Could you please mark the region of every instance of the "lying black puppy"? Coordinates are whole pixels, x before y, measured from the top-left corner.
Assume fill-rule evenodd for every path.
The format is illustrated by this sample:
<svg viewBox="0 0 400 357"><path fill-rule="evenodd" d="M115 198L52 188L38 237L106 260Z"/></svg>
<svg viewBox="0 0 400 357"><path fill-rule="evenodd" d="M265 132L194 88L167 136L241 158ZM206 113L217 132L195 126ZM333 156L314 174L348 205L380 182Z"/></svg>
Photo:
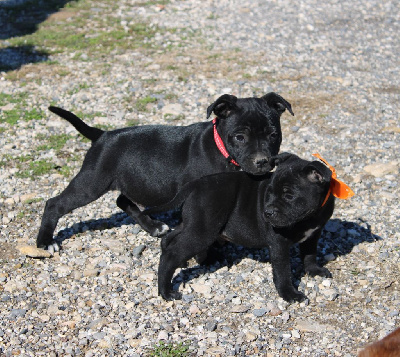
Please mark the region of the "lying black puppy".
<svg viewBox="0 0 400 357"><path fill-rule="evenodd" d="M326 277L332 276L329 270L316 264L317 243L323 227L332 215L334 207L334 198L331 189L331 179L336 179L331 170L320 161L307 161L289 153L283 153L273 159L277 167L275 172L267 174L263 178L251 177L244 172L213 174L187 184L169 204L146 211L150 213L183 204L182 224L162 239L162 251L158 273L158 285L159 293L165 300L180 299L180 293L172 290L171 280L175 270L191 258L207 249L222 235L225 240L244 246L255 248L268 247L270 251L270 258L273 270L273 279L279 295L288 302L303 301L306 297L293 286L291 273L289 247L295 243L299 243L305 271L312 276L319 275Z"/></svg>
<svg viewBox="0 0 400 357"><path fill-rule="evenodd" d="M271 170L269 159L278 153L282 138L280 124L280 116L287 108L293 116L291 105L280 96L272 92L260 98L245 98L239 99L231 95L223 95L207 108L207 119L213 111L217 116L213 124L209 122L198 123L184 127L162 126L142 126L115 130L106 132L89 126L73 114L55 106L48 109L68 120L80 133L92 141L92 146L88 151L80 171L65 190L59 196L47 200L36 245L52 252L59 249L57 242L53 240L53 234L59 219L68 212L92 202L110 190L119 190L121 194L117 201L118 206L132 216L147 231L155 237L168 232L168 227L161 222L152 220L147 215L141 215L137 204L143 206L156 206L171 200L184 184L205 175L221 172L242 170L255 175L261 175Z"/></svg>

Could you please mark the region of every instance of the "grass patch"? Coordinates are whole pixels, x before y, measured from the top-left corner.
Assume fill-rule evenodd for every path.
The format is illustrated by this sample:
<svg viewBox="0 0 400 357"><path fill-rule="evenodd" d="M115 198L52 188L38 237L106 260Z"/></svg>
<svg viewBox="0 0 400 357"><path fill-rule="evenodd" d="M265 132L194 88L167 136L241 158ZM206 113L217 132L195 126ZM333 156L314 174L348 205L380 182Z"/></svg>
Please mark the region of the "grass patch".
<svg viewBox="0 0 400 357"><path fill-rule="evenodd" d="M88 89L92 87L92 86L86 83L80 83L79 85L74 88L73 88L67 92L70 95L75 94L81 91L82 90Z"/></svg>
<svg viewBox="0 0 400 357"><path fill-rule="evenodd" d="M28 199L23 202L25 204L30 204L40 202L44 200L44 199L39 197L37 198L32 198Z"/></svg>
<svg viewBox="0 0 400 357"><path fill-rule="evenodd" d="M156 26L151 26L144 22L121 24L121 19L115 15L115 10L116 4L110 1L105 0L96 2L96 6L106 5L107 11L97 14L90 9L94 6L94 2L87 0L82 0L78 2L70 2L56 15L61 16L64 11L73 14L67 21L64 19L50 19L41 23L33 33L24 36L16 37L9 39L9 43L13 46L31 46L37 51L45 51L48 53L75 52L80 51L89 56L107 55L114 50L123 50L139 48L152 48L151 40L157 32L162 32L162 30ZM81 59L79 55L75 58Z"/></svg>
<svg viewBox="0 0 400 357"><path fill-rule="evenodd" d="M137 6L143 6L141 7L147 6L164 5L166 5L170 3L170 0L156 0L154 1L144 1L134 4Z"/></svg>
<svg viewBox="0 0 400 357"><path fill-rule="evenodd" d="M47 137L46 135L38 135L38 139L42 141L44 140L48 142L37 147L38 148L36 149L41 151L54 149L57 153L58 152L64 147L66 143L69 139L74 138L70 135L64 134L55 134L57 135L52 135Z"/></svg>
<svg viewBox="0 0 400 357"><path fill-rule="evenodd" d="M137 119L132 119L127 121L127 126L131 127L136 126L138 126L140 123L141 122Z"/></svg>
<svg viewBox="0 0 400 357"><path fill-rule="evenodd" d="M42 111L35 108L33 108L33 109L29 111L25 111L22 109L17 109L5 110L1 113L0 118L0 122L9 123L7 124L14 125L21 119L25 121L38 120L42 119L43 115Z"/></svg>
<svg viewBox="0 0 400 357"><path fill-rule="evenodd" d="M0 117L0 122L5 123L7 123L11 125L15 125L18 121L20 118L20 110L14 109L10 109L12 110L3 111L3 112Z"/></svg>
<svg viewBox="0 0 400 357"><path fill-rule="evenodd" d="M50 162L46 160L38 160L34 161L30 161L28 169L23 169L19 164L20 171L16 173L16 176L20 178L33 178L47 174L49 174L55 167L54 163Z"/></svg>
<svg viewBox="0 0 400 357"><path fill-rule="evenodd" d="M10 94L0 93L0 106L4 106L10 103L14 103L25 102L26 99L28 95L28 93L24 92L20 92L22 93Z"/></svg>
<svg viewBox="0 0 400 357"><path fill-rule="evenodd" d="M25 121L38 120L42 119L43 115L42 111L36 108L29 110L25 110L26 104L26 100L28 95L25 91L20 93L10 94L0 93L0 107L3 107L9 104L14 104L16 105L11 105L10 109L3 109L0 113L0 123L7 123L11 125L14 125L21 119Z"/></svg>
<svg viewBox="0 0 400 357"><path fill-rule="evenodd" d="M32 157L29 158L30 162L27 166L25 161L28 157L23 158L19 158L20 162L16 165L19 170L15 175L19 178L29 178L33 180L38 177L48 174L54 173L58 173L66 177L71 177L73 169L71 167L67 166L60 167L55 165L53 162L46 160L39 160L33 161Z"/></svg>
<svg viewBox="0 0 400 357"><path fill-rule="evenodd" d="M153 97L149 96L146 97L142 98L141 98L137 100L135 104L135 108L139 111L143 112L147 112L148 110L147 106L148 104L157 102L157 99Z"/></svg>
<svg viewBox="0 0 400 357"><path fill-rule="evenodd" d="M152 351L150 351L148 355L152 357L184 357L189 356L189 347L187 344L181 343L166 343L162 341L157 345L156 345Z"/></svg>
<svg viewBox="0 0 400 357"><path fill-rule="evenodd" d="M164 119L168 121L180 121L185 119L185 115L183 114L181 114L175 115L171 114L168 113L164 115Z"/></svg>

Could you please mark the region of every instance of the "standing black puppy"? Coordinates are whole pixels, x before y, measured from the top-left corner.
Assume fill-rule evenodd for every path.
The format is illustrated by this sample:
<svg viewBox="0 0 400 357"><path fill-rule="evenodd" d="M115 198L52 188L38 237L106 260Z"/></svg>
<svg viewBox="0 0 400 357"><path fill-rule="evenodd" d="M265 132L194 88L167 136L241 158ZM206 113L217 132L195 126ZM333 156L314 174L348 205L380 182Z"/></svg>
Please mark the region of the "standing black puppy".
<svg viewBox="0 0 400 357"><path fill-rule="evenodd" d="M89 126L73 114L60 108L50 107L51 111L66 119L83 135L92 141L92 146L88 151L80 171L65 190L59 195L47 201L36 245L53 251L59 249L57 242L53 240L53 234L59 219L68 212L92 202L110 190L117 190L122 192L117 201L118 206L132 216L147 231L156 237L167 232L168 227L161 222L152 220L147 215L142 215L138 206L156 206L171 200L185 183L205 175L221 172L242 170L254 175L261 175L270 171L269 159L278 153L282 138L280 123L280 116L287 108L293 116L291 105L282 97L272 92L260 98L245 98L239 99L232 95L223 95L207 108L207 119L213 111L216 116L213 124L209 122L198 123L184 127L162 126L144 126L114 130L106 132Z"/></svg>
<svg viewBox="0 0 400 357"><path fill-rule="evenodd" d="M261 178L251 177L244 172L216 174L201 178L186 185L173 201L162 207L147 210L148 213L183 204L181 225L162 239L162 252L158 273L158 284L160 296L168 300L180 298L180 293L172 290L171 280L176 269L191 258L207 249L222 235L224 239L239 245L254 248L268 247L270 251L270 258L273 270L273 279L279 295L288 302L303 301L306 297L293 286L291 273L289 249L295 243L299 243L305 271L312 276L319 275L330 278L330 271L316 264L317 243L324 226L331 216L334 208L334 198L331 191L332 170L319 161L307 161L291 154L284 153L277 156L274 160L278 166L276 171Z"/></svg>

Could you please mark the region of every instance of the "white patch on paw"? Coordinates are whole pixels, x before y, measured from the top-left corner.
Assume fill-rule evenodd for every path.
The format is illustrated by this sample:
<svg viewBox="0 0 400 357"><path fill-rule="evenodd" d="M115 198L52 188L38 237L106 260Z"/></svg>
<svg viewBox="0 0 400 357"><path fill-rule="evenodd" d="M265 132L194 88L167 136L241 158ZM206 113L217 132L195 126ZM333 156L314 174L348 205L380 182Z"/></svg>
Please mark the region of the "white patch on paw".
<svg viewBox="0 0 400 357"><path fill-rule="evenodd" d="M160 233L161 234L166 234L164 233L168 232L169 228L169 226L165 224L163 224L162 229Z"/></svg>
<svg viewBox="0 0 400 357"><path fill-rule="evenodd" d="M165 224L164 223L160 229L157 228L154 232L154 236L159 237L163 235L169 231L169 226Z"/></svg>
<svg viewBox="0 0 400 357"><path fill-rule="evenodd" d="M48 251L53 257L54 253L54 249L53 245L49 245L47 248Z"/></svg>
<svg viewBox="0 0 400 357"><path fill-rule="evenodd" d="M59 252L60 248L58 244L55 242L54 242L47 247L47 251L53 256L55 252Z"/></svg>

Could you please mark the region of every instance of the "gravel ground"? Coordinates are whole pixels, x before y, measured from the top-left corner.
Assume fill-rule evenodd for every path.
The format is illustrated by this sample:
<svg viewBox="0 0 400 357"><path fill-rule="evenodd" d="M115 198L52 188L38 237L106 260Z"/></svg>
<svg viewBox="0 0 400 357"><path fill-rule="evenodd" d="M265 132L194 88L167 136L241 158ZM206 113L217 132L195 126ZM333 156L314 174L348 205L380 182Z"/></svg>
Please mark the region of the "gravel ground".
<svg viewBox="0 0 400 357"><path fill-rule="evenodd" d="M385 335L400 325L399 271L400 267L399 148L400 41L400 2L384 0L324 1L176 0L156 2L122 0L117 2L97 1L87 8L93 15L101 18L112 17L115 25L128 30L135 22L146 23L153 35L143 37L141 46L122 46L128 37L119 39L119 47L108 52L93 53L89 47L45 53L37 51L22 55L12 43L12 36L21 35L12 25L2 28L0 62L12 64L11 70L1 73L0 134L0 262L0 356L146 356L159 341L187 343L192 356L355 356L361 347ZM282 115L283 138L282 151L291 151L308 160L316 150L336 167L339 177L350 185L357 195L349 200L338 202L333 216L323 232L318 258L334 273L332 280L302 276L297 249L293 249L293 268L299 287L309 298L309 302L289 305L279 298L274 288L267 250L251 250L227 245L221 249L227 261L210 267L194 265L180 271L176 281L183 294L183 301L165 302L156 294L159 241L144 232L115 206L116 193L108 193L99 200L60 219L56 232L63 243L63 250L50 259L33 259L19 253L18 246L34 245L45 201L64 189L79 168L89 143L81 138L70 125L46 111L49 104L55 104L82 114L86 122L111 127L153 123L181 125L206 120L206 107L222 93L231 93L241 96L259 96L274 90L291 103L296 116ZM80 13L67 8L53 13L48 20L65 26L79 18ZM6 24L9 1L1 1L0 22ZM95 25L95 18L89 17L80 30L89 32ZM47 171L36 173L35 161L49 164ZM8 115L16 110L19 120L7 123ZM66 138L59 149L51 139L60 137Z"/></svg>

